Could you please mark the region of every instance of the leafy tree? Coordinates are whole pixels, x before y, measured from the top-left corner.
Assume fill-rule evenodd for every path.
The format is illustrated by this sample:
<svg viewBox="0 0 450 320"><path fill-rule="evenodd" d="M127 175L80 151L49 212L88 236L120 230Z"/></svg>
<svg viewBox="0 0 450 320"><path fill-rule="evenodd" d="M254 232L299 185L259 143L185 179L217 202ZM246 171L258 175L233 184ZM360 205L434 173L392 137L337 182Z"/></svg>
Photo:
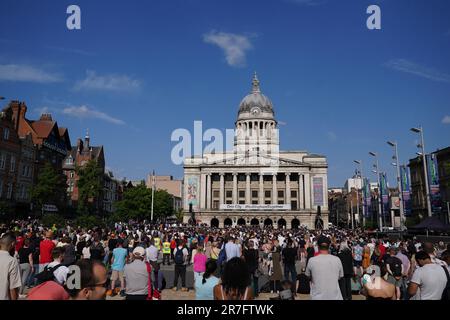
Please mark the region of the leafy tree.
<svg viewBox="0 0 450 320"><path fill-rule="evenodd" d="M40 208L45 204L52 204L56 205L61 204L64 200L67 188L66 179L64 175L57 172L50 163L46 163L40 171L37 178L37 182L32 189L32 200L36 203L38 208Z"/></svg>
<svg viewBox="0 0 450 320"><path fill-rule="evenodd" d="M102 180L103 172L95 160L90 160L83 166L77 166L75 170L78 176L77 187L78 185L78 206L77 210L79 214L84 214L88 212L92 212L95 208L94 207L97 200L102 190Z"/></svg>
<svg viewBox="0 0 450 320"><path fill-rule="evenodd" d="M123 195L123 199L115 204L116 211L115 216L119 219L125 220L132 219L151 219L152 190L147 188L143 183L133 188L126 189ZM164 190L155 190L154 213L154 219L171 215L173 212L173 208L171 195Z"/></svg>
<svg viewBox="0 0 450 320"><path fill-rule="evenodd" d="M135 187L127 189L125 191L123 194L123 199L115 203L116 213L119 218L124 220L144 218L150 215L151 209L151 190L147 188L142 184Z"/></svg>

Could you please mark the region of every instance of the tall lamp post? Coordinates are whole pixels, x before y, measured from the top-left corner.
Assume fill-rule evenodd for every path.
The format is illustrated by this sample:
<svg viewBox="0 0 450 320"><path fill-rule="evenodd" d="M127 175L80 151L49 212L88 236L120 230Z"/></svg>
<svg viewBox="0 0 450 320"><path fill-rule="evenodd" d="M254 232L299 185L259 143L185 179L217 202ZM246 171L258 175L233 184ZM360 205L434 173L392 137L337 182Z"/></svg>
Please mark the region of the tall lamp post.
<svg viewBox="0 0 450 320"><path fill-rule="evenodd" d="M361 188L362 192L361 192L362 210L362 219L363 229L365 226L365 203L364 184L364 180L362 168L362 160L354 160L355 163L359 165L359 171L361 182ZM359 215L359 212L358 213Z"/></svg>
<svg viewBox="0 0 450 320"><path fill-rule="evenodd" d="M423 161L424 173L425 184L426 196L428 215L430 218L432 215L432 211L431 207L430 194L428 179L428 174L426 157L424 141L423 129L420 125L418 128L412 128L410 129L412 132L420 134L421 139L421 143L417 146L422 149L421 150L422 157Z"/></svg>
<svg viewBox="0 0 450 320"><path fill-rule="evenodd" d="M375 172L377 176L378 196L378 203L379 221L379 225L380 231L382 231L383 225L382 215L383 215L382 209L381 196L381 189L379 173L379 165L378 160L377 153L373 152L369 152L369 156L370 155L374 157L376 162L375 167Z"/></svg>
<svg viewBox="0 0 450 320"><path fill-rule="evenodd" d="M405 225L404 207L403 198L403 190L401 180L400 167L399 163L398 150L397 142L387 141L387 144L394 148L395 155L394 156L395 163L392 165L396 166L397 172L397 183L399 195L400 209L400 228L403 232Z"/></svg>

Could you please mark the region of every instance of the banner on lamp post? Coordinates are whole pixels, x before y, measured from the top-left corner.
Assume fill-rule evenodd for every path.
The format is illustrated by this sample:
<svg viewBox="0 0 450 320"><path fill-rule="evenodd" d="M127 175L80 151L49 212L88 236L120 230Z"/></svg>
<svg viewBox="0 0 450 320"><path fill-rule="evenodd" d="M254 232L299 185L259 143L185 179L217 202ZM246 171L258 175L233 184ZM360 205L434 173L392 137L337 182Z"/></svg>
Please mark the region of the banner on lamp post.
<svg viewBox="0 0 450 320"><path fill-rule="evenodd" d="M408 168L404 165L400 166L401 183L403 199L404 209L404 215L407 216L411 216L411 200L410 181L410 177Z"/></svg>

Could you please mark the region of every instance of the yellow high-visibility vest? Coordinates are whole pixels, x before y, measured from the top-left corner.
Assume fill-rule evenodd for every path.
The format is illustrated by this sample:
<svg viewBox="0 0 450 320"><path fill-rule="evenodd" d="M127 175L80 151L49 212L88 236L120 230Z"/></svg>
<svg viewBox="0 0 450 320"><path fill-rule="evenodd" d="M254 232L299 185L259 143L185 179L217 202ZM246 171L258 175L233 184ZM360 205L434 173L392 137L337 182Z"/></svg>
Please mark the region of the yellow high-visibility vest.
<svg viewBox="0 0 450 320"><path fill-rule="evenodd" d="M160 250L160 238L154 238L154 244L157 249Z"/></svg>
<svg viewBox="0 0 450 320"><path fill-rule="evenodd" d="M163 254L169 254L171 253L170 244L169 242L164 242L163 245Z"/></svg>

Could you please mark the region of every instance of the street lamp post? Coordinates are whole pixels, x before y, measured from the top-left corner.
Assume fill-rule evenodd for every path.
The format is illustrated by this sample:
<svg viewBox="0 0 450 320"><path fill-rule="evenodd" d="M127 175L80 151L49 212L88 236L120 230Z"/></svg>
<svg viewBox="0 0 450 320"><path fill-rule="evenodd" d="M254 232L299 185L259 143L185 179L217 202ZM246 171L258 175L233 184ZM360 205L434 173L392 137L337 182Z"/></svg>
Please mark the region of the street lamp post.
<svg viewBox="0 0 450 320"><path fill-rule="evenodd" d="M362 168L362 160L354 160L355 163L359 165L359 171L361 182L361 188L362 192L361 192L362 210L362 219L363 229L365 226L365 214L366 216L365 209L365 203L364 184L364 180ZM359 215L359 212L358 213Z"/></svg>
<svg viewBox="0 0 450 320"><path fill-rule="evenodd" d="M432 215L432 211L431 206L430 195L428 179L428 173L427 166L425 149L424 142L423 128L420 126L417 128L411 128L410 130L415 133L420 133L421 141L420 145L417 146L421 148L423 161L424 173L425 184L426 196L428 215L430 218Z"/></svg>
<svg viewBox="0 0 450 320"><path fill-rule="evenodd" d="M382 211L381 194L381 189L379 173L379 166L377 154L373 152L369 152L369 155L373 156L375 158L376 162L375 166L377 178L378 192L378 201L379 221L379 225L380 231L382 231L383 225L382 215L383 215Z"/></svg>
<svg viewBox="0 0 450 320"><path fill-rule="evenodd" d="M397 142L393 142L389 141L386 143L394 148L395 155L394 156L396 161L395 164L397 171L397 183L399 195L400 209L400 229L404 231L405 223L404 209L403 196L403 190L401 180L400 167L399 163L398 150Z"/></svg>

